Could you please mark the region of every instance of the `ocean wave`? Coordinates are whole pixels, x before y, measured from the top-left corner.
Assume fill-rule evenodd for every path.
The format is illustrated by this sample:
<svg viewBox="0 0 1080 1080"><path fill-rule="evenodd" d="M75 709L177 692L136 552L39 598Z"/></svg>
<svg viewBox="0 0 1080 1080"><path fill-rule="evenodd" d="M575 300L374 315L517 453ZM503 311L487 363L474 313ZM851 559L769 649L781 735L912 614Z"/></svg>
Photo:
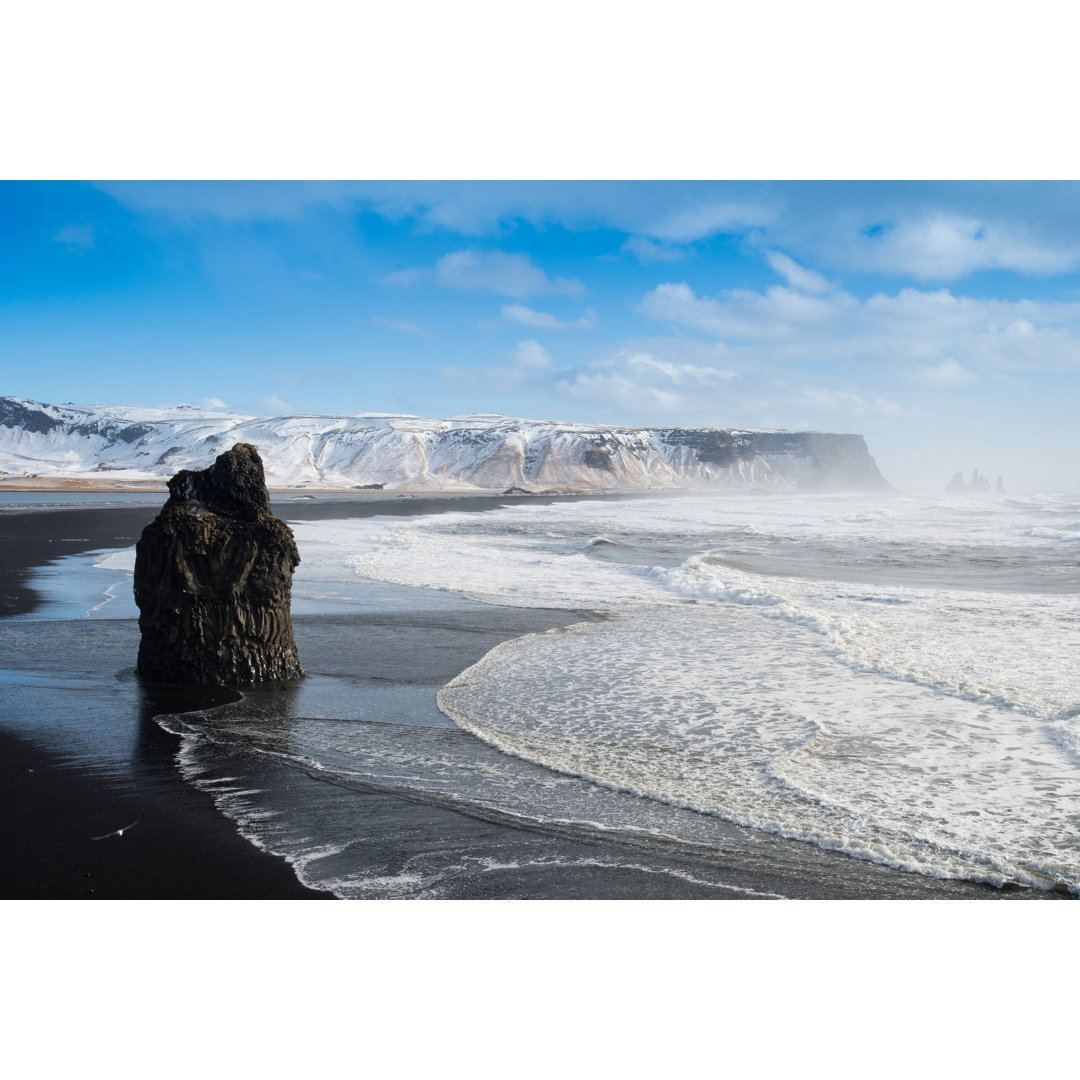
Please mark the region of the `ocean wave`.
<svg viewBox="0 0 1080 1080"><path fill-rule="evenodd" d="M1080 523L1076 523L1066 530L1043 527L1033 527L1025 531L1024 535L1037 539L1071 543L1080 541Z"/></svg>
<svg viewBox="0 0 1080 1080"><path fill-rule="evenodd" d="M731 569L706 556L694 556L676 570L657 569L654 574L682 594L763 609L765 615L812 629L822 636L827 651L855 668L913 682L972 701L1001 705L1051 722L1080 707L1080 621L1074 617L1075 600L1070 596L1011 597L1005 604L999 594L883 587L857 595L837 590L835 583L759 577Z"/></svg>
<svg viewBox="0 0 1080 1080"><path fill-rule="evenodd" d="M699 610L630 617L517 639L499 647L440 691L440 707L466 730L506 753L591 782L879 863L932 876L1077 889L1080 882L1080 851L1070 846L1067 805L1079 795L1074 764L1049 750L1038 723L1018 721L1013 713L936 695L923 686L888 686L878 677L824 663L816 647L796 629L779 636L763 624L761 612L746 611L732 626L730 613L704 616ZM1001 788L1000 759L1015 760L1007 794ZM1049 822L1046 801L1062 800ZM938 771L949 781L935 784Z"/></svg>
<svg viewBox="0 0 1080 1080"><path fill-rule="evenodd" d="M456 722L504 751L557 770L741 823L923 873L1052 884L1075 869L1076 851L1053 849L1054 838L1070 833L1060 809L1080 806L1080 792L1073 791L1080 741L1074 737L1080 678L1080 622L1075 615L1076 573L1058 540L1031 533L1054 502L952 506L948 500L707 500L666 498L625 503L576 503L386 523L375 520L299 536L310 580L342 575L443 589L492 603L606 612L613 633L641 620L650 622L647 646L631 652L643 671L658 657L670 665L646 686L620 659L623 637L601 651L591 632L576 675L558 648L541 658L563 685L523 683L522 652L505 646L489 656L493 665L512 652L517 666L477 667L469 679L496 683L489 696L540 725L566 687L565 730L553 741L541 731L491 723L456 696L465 684L453 682L440 700ZM648 754L682 762L686 777L700 773L691 752L704 721L696 710L709 701L753 718L746 728L759 732L764 711L802 718L801 741L756 759L768 763L768 788L805 809L813 791L819 818L759 815L693 789L644 783L623 721L649 711L666 719L663 739L650 741ZM821 692L821 672L840 668L861 688L841 712L875 718L876 726L836 753L835 701L809 719L805 711ZM719 669L706 648L673 630L686 614L716 644L750 619L756 633ZM916 761L905 800L873 781L873 768L886 776ZM567 552L567 540L583 536L613 541L620 559L592 559L593 547ZM804 664L806 678L792 679L789 648L794 640L815 659ZM1018 840L994 805L996 798L1032 829ZM964 777L967 801L940 802L940 786ZM729 743L720 758L704 756L719 771L740 759L741 746ZM706 670L730 697L715 700L699 690ZM830 733L823 753L809 743L816 725ZM875 705L877 699L903 709L891 719ZM1052 781L1031 772L1031 761L1048 767ZM878 791L865 807L846 800ZM553 649L559 635L527 647ZM941 584L966 574L966 589ZM637 688L628 700L618 696L620 684ZM909 570L917 577L905 584L895 580ZM752 560L737 548L753 544Z"/></svg>

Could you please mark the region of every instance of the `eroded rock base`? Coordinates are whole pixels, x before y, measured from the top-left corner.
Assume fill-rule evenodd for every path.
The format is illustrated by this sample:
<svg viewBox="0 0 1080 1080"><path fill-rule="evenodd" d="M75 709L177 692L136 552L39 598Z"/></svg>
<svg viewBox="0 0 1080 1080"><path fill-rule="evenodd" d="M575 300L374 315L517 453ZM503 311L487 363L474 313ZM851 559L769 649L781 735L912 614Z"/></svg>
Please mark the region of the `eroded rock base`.
<svg viewBox="0 0 1080 1080"><path fill-rule="evenodd" d="M137 545L134 587L141 635L137 669L144 678L164 682L232 685L295 679L303 676L293 635L290 610L292 574L300 561L292 530L271 513L261 460L254 446L240 443L202 471L183 470L169 481L170 498L159 515L144 531Z"/></svg>

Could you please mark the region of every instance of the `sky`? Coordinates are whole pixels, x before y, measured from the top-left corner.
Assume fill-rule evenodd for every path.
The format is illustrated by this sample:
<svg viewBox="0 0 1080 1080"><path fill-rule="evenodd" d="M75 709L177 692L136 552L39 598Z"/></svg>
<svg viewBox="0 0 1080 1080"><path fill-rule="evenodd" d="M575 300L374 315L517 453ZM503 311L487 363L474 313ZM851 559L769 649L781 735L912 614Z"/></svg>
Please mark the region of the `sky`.
<svg viewBox="0 0 1080 1080"><path fill-rule="evenodd" d="M4 181L0 191L0 392L49 403L166 405L184 403L257 415L386 412L442 417L476 413L626 425L773 428L862 433L885 478L904 491L937 491L958 471L1002 475L1008 491L1080 490L1080 428L1075 419L1080 379L1080 185L1071 182L689 181L476 182Z"/></svg>

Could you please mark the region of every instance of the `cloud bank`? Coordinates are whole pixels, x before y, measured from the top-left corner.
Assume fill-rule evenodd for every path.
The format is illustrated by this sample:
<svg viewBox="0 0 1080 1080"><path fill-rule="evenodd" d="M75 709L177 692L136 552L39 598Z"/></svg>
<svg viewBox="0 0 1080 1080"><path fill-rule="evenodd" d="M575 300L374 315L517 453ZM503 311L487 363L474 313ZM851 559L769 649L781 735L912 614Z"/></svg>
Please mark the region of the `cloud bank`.
<svg viewBox="0 0 1080 1080"><path fill-rule="evenodd" d="M108 182L96 186L127 207L181 225L211 217L233 224L272 220L298 223L321 214L349 215L374 213L395 224L474 237L499 237L523 221L538 228L613 229L623 233L622 249L644 264L678 261L691 246L719 235L733 236L762 251L782 250L816 266L945 282L984 272L1048 275L1067 273L1080 267L1080 221L1075 212L1075 189L1066 182L982 183L954 182L865 183L731 182L265 182Z"/></svg>
<svg viewBox="0 0 1080 1080"><path fill-rule="evenodd" d="M1080 371L1080 301L1005 300L959 296L947 289L929 291L908 287L893 295L878 293L862 300L841 289L823 292L823 278L784 264L788 276L817 292L776 285L761 292L733 288L714 297L697 295L686 282L663 282L647 293L639 305L640 313L672 326L703 333L723 343L732 362L777 364L809 368L821 365L874 365L888 372L905 374L927 386L954 387L972 383L977 375L1023 371Z"/></svg>

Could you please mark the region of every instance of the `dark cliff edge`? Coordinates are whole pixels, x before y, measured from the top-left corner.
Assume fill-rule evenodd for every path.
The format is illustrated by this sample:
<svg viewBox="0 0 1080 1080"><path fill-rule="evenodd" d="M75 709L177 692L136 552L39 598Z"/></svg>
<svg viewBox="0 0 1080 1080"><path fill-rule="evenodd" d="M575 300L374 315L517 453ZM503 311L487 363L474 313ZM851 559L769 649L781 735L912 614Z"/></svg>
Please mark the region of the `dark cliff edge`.
<svg viewBox="0 0 1080 1080"><path fill-rule="evenodd" d="M137 544L134 584L141 636L137 670L142 677L159 682L240 685L303 677L293 636L290 607L292 574L300 561L292 530L272 514L261 460L253 445L239 443L203 471L182 470L168 482L170 497L157 518L147 526Z"/></svg>
<svg viewBox="0 0 1080 1080"><path fill-rule="evenodd" d="M672 428L662 432L667 445L684 447L693 451L702 463L728 467L760 457L792 456L810 461L814 472L799 484L799 490L812 491L888 492L895 490L882 476L861 435L816 432L776 431L749 431L709 428Z"/></svg>
<svg viewBox="0 0 1080 1080"><path fill-rule="evenodd" d="M802 488L806 490L869 492L887 492L895 490L882 476L874 459L870 454L863 436L858 434L840 434L809 432L799 434L803 451L814 463L818 471L815 477ZM784 433L760 433L762 437L782 438Z"/></svg>

